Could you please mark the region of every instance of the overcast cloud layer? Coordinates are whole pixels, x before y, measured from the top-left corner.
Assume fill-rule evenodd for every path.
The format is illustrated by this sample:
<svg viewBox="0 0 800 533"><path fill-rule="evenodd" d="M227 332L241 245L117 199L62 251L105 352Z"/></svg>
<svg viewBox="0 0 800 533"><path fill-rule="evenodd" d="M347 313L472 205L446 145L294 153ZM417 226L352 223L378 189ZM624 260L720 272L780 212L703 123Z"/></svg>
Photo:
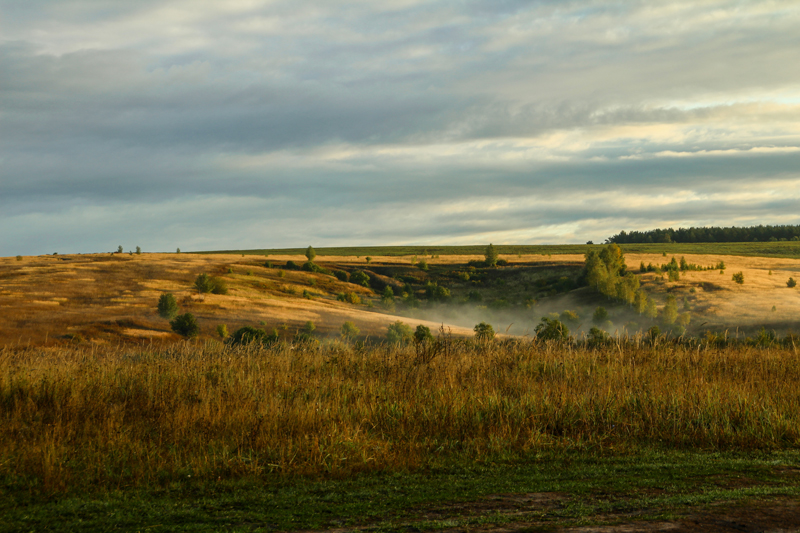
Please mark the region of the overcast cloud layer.
<svg viewBox="0 0 800 533"><path fill-rule="evenodd" d="M621 230L701 225L799 224L800 216L800 5L797 1L578 2L548 1L258 1L0 0L0 255L108 251L120 245L155 251L338 245L597 242Z"/></svg>

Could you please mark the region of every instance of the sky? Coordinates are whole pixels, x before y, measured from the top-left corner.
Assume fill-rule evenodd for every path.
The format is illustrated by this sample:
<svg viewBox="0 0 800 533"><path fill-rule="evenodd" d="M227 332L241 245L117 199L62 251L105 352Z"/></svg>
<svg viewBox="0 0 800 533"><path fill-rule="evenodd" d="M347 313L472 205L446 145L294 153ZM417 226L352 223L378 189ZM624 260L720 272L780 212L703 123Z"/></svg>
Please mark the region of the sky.
<svg viewBox="0 0 800 533"><path fill-rule="evenodd" d="M598 243L622 230L717 225L800 224L800 4L796 1L642 1L392 0L388 1L178 0L0 0L0 256L123 250L175 251L357 245Z"/></svg>

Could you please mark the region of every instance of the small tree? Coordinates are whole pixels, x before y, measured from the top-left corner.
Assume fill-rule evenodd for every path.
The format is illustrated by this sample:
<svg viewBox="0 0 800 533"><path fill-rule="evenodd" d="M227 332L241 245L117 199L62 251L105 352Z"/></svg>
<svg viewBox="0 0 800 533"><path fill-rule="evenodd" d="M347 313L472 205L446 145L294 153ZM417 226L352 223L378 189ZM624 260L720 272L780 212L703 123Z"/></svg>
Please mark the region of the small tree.
<svg viewBox="0 0 800 533"><path fill-rule="evenodd" d="M668 295L666 303L662 311L662 320L665 324L669 325L674 324L678 316L678 312L676 300L673 295Z"/></svg>
<svg viewBox="0 0 800 533"><path fill-rule="evenodd" d="M415 343L420 344L430 342L434 339L430 329L430 328L421 324L417 326L413 336Z"/></svg>
<svg viewBox="0 0 800 533"><path fill-rule="evenodd" d="M485 249L485 262L487 266L492 267L496 267L498 258L498 253L491 242Z"/></svg>
<svg viewBox="0 0 800 533"><path fill-rule="evenodd" d="M177 248L176 251L177 254L180 254L181 252L180 248Z"/></svg>
<svg viewBox="0 0 800 533"><path fill-rule="evenodd" d="M487 342L493 340L495 336L495 333L493 328L489 323L481 322L474 327L473 330L474 331L476 340L480 342Z"/></svg>
<svg viewBox="0 0 800 533"><path fill-rule="evenodd" d="M136 246L136 253L137 255L141 255L141 248L140 246Z"/></svg>
<svg viewBox="0 0 800 533"><path fill-rule="evenodd" d="M23 260L23 256L19 255L17 255L16 258L17 261L21 261Z"/></svg>
<svg viewBox="0 0 800 533"><path fill-rule="evenodd" d="M388 343L393 344L403 342L407 342L411 340L413 336L413 331L411 327L401 321L396 321L396 322L388 326L386 338Z"/></svg>
<svg viewBox="0 0 800 533"><path fill-rule="evenodd" d="M365 258L367 264L371 263L372 257L368 256L366 257Z"/></svg>
<svg viewBox="0 0 800 533"><path fill-rule="evenodd" d="M537 338L541 340L559 340L564 341L569 338L569 330L564 323L557 319L543 317L540 323L536 326L535 331Z"/></svg>
<svg viewBox="0 0 800 533"><path fill-rule="evenodd" d="M744 283L744 277L743 272L737 272L732 275L732 280L738 284L740 284L740 285Z"/></svg>
<svg viewBox="0 0 800 533"><path fill-rule="evenodd" d="M795 280L791 277L790 277L787 282L787 287L792 288L793 288L797 285L796 280Z"/></svg>
<svg viewBox="0 0 800 533"><path fill-rule="evenodd" d="M341 327L340 332L342 339L346 341L353 341L357 338L360 332L359 328L351 321L345 321Z"/></svg>
<svg viewBox="0 0 800 533"><path fill-rule="evenodd" d="M427 262L423 259L418 262L417 265L418 268L424 271L427 271L429 268Z"/></svg>
<svg viewBox="0 0 800 533"><path fill-rule="evenodd" d="M199 293L227 294L228 290L227 285L222 279L202 273L196 279L194 285Z"/></svg>
<svg viewBox="0 0 800 533"><path fill-rule="evenodd" d="M219 337L224 340L229 336L227 325L223 324L219 324L216 328L216 331Z"/></svg>
<svg viewBox="0 0 800 533"><path fill-rule="evenodd" d="M306 250L305 255L307 258L309 262L313 262L316 256L316 253L312 246L308 246Z"/></svg>
<svg viewBox="0 0 800 533"><path fill-rule="evenodd" d="M316 330L316 327L313 321L307 321L301 330L302 332L307 334L310 335Z"/></svg>
<svg viewBox="0 0 800 533"><path fill-rule="evenodd" d="M117 251L117 253L123 253L124 249L123 251L123 246L121 245L119 245Z"/></svg>
<svg viewBox="0 0 800 533"><path fill-rule="evenodd" d="M157 305L158 313L162 318L171 319L177 315L179 310L178 304L174 296L170 293L163 293L160 297Z"/></svg>
<svg viewBox="0 0 800 533"><path fill-rule="evenodd" d="M171 329L175 332L187 338L192 338L198 336L200 329L196 319L192 313L186 313L185 314L177 316L170 322Z"/></svg>
<svg viewBox="0 0 800 533"><path fill-rule="evenodd" d="M597 307L593 314L593 323L598 324L598 325L604 323L608 318L608 314L607 310L603 307Z"/></svg>

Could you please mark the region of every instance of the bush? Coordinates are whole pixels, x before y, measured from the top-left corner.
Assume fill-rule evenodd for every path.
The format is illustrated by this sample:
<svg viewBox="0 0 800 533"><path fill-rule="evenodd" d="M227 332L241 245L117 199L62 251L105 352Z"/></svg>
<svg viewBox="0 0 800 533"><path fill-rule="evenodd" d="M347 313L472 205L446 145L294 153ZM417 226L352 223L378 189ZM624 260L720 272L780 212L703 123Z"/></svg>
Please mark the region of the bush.
<svg viewBox="0 0 800 533"><path fill-rule="evenodd" d="M432 342L434 338L429 327L420 324L417 326L417 327L413 335L414 341L415 343L420 344L430 342Z"/></svg>
<svg viewBox="0 0 800 533"><path fill-rule="evenodd" d="M498 253L492 243L490 243L485 250L485 265L489 267L493 267L497 266L498 258Z"/></svg>
<svg viewBox="0 0 800 533"><path fill-rule="evenodd" d="M310 335L316 330L316 327L313 321L307 321L304 325L301 331Z"/></svg>
<svg viewBox="0 0 800 533"><path fill-rule="evenodd" d="M352 341L356 339L360 333L359 328L351 321L345 321L341 327L340 332L342 339L346 341Z"/></svg>
<svg viewBox="0 0 800 533"><path fill-rule="evenodd" d="M571 326L576 327L580 322L580 316L576 312L569 310L564 310L559 317L559 320Z"/></svg>
<svg viewBox="0 0 800 533"><path fill-rule="evenodd" d="M229 336L229 333L226 325L224 324L220 324L216 326L216 331L220 338L224 340L225 339Z"/></svg>
<svg viewBox="0 0 800 533"><path fill-rule="evenodd" d="M591 347L599 347L605 345L609 343L611 339L608 333L597 327L592 327L589 332L587 340L587 345Z"/></svg>
<svg viewBox="0 0 800 533"><path fill-rule="evenodd" d="M796 285L797 284L795 280L791 277L790 277L787 282L787 287L792 288L794 288Z"/></svg>
<svg viewBox="0 0 800 533"><path fill-rule="evenodd" d="M139 255L141 254L141 248L140 246L136 246L136 254Z"/></svg>
<svg viewBox="0 0 800 533"><path fill-rule="evenodd" d="M427 262L424 260L420 260L417 264L417 266L420 270L427 271L429 268Z"/></svg>
<svg viewBox="0 0 800 533"><path fill-rule="evenodd" d="M370 286L370 278L368 274L361 270L357 270L350 275L350 282L356 284L368 287Z"/></svg>
<svg viewBox="0 0 800 533"><path fill-rule="evenodd" d="M123 253L124 250L123 249L122 245L119 245L117 251L117 253Z"/></svg>
<svg viewBox="0 0 800 533"><path fill-rule="evenodd" d="M342 293L337 296L337 300L348 303L357 305L361 303L361 299L360 299L359 295L353 292L348 292L346 293Z"/></svg>
<svg viewBox="0 0 800 533"><path fill-rule="evenodd" d="M185 314L177 316L170 322L171 329L175 332L187 338L192 338L199 335L200 329L196 319L192 313L186 313Z"/></svg>
<svg viewBox="0 0 800 533"><path fill-rule="evenodd" d="M307 251L306 249L305 256L307 257L308 261L309 262L313 262L316 256L316 253L312 246L308 246Z"/></svg>
<svg viewBox="0 0 800 533"><path fill-rule="evenodd" d="M23 260L23 256L19 255L17 255L16 258L17 261L21 261Z"/></svg>
<svg viewBox="0 0 800 533"><path fill-rule="evenodd" d="M593 314L593 323L598 324L598 325L608 320L608 314L607 310L603 307L597 307Z"/></svg>
<svg viewBox="0 0 800 533"><path fill-rule="evenodd" d="M350 278L350 274L348 272L341 270L337 270L333 272L334 276L340 281L345 282L349 282Z"/></svg>
<svg viewBox="0 0 800 533"><path fill-rule="evenodd" d="M176 298L170 293L163 293L160 297L157 305L158 313L162 318L171 319L177 315L179 310L178 304Z"/></svg>
<svg viewBox="0 0 800 533"><path fill-rule="evenodd" d="M196 279L194 285L199 293L227 294L228 290L226 283L222 279L202 273Z"/></svg>
<svg viewBox="0 0 800 533"><path fill-rule="evenodd" d="M498 259L496 262L496 266L508 266L508 261L504 259Z"/></svg>
<svg viewBox="0 0 800 533"><path fill-rule="evenodd" d="M493 340L495 336L495 333L493 328L489 323L481 322L474 327L473 330L474 331L476 340L480 342L487 342Z"/></svg>
<svg viewBox="0 0 800 533"><path fill-rule="evenodd" d="M276 329L273 329L272 333L267 333L265 330L249 326L245 326L238 329L228 340L229 343L233 345L241 345L258 344L266 346L276 343L280 338Z"/></svg>
<svg viewBox="0 0 800 533"><path fill-rule="evenodd" d="M541 340L569 340L569 330L565 324L559 320L546 317L543 317L539 325L536 326L535 331L537 338Z"/></svg>
<svg viewBox="0 0 800 533"><path fill-rule="evenodd" d="M744 277L743 272L738 272L733 274L732 279L735 282L740 285L744 283Z"/></svg>
<svg viewBox="0 0 800 533"><path fill-rule="evenodd" d="M294 261L290 260L288 261L287 261L285 265L285 269L290 270L299 270L298 266Z"/></svg>
<svg viewBox="0 0 800 533"><path fill-rule="evenodd" d="M386 337L388 343L392 344L409 342L413 337L414 332L412 331L411 327L401 321L398 321L388 326Z"/></svg>

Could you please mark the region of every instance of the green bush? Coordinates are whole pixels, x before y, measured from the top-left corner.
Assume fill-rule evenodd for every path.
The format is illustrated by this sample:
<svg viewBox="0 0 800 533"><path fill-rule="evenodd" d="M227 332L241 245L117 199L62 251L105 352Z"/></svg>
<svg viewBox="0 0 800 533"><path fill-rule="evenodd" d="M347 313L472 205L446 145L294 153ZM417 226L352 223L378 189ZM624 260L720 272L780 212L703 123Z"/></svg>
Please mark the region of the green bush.
<svg viewBox="0 0 800 533"><path fill-rule="evenodd" d="M576 327L580 322L580 316L576 312L569 310L565 310L560 314L559 319L562 322L571 326Z"/></svg>
<svg viewBox="0 0 800 533"><path fill-rule="evenodd" d="M474 327L473 330L474 331L476 340L480 342L487 342L493 340L495 336L495 333L493 328L489 323L481 322Z"/></svg>
<svg viewBox="0 0 800 533"><path fill-rule="evenodd" d="M140 246L136 246L136 254L139 255L141 254L141 248Z"/></svg>
<svg viewBox="0 0 800 533"><path fill-rule="evenodd" d="M796 280L795 280L791 277L790 277L787 282L787 287L792 288L793 288L797 285Z"/></svg>
<svg viewBox="0 0 800 533"><path fill-rule="evenodd" d="M611 337L608 333L597 327L592 327L589 332L587 339L587 345L591 347L599 347L603 346L607 344L611 341Z"/></svg>
<svg viewBox="0 0 800 533"><path fill-rule="evenodd" d="M227 285L222 279L202 273L196 279L194 283L195 288L201 293L227 294L228 290ZM251 275L251 272L247 273Z"/></svg>
<svg viewBox="0 0 800 533"><path fill-rule="evenodd" d="M368 274L361 270L357 270L350 275L350 282L356 284L368 287L370 286L370 278Z"/></svg>
<svg viewBox="0 0 800 533"><path fill-rule="evenodd" d="M608 314L607 310L603 307L597 307L593 314L593 323L597 324L601 324L607 320L608 320Z"/></svg>
<svg viewBox="0 0 800 533"><path fill-rule="evenodd" d="M388 343L392 344L408 342L413 338L413 331L411 327L401 321L398 321L388 326L386 337Z"/></svg>
<svg viewBox="0 0 800 533"><path fill-rule="evenodd" d="M544 340L565 340L569 339L569 330L565 324L559 320L546 317L542 317L540 324L536 326L535 331L537 339Z"/></svg>
<svg viewBox="0 0 800 533"><path fill-rule="evenodd" d="M489 267L493 267L497 266L498 258L498 253L491 242L485 249L485 265Z"/></svg>
<svg viewBox="0 0 800 533"><path fill-rule="evenodd" d="M342 293L337 296L337 300L348 303L357 305L361 303L361 300L358 294L353 292L349 292L345 293Z"/></svg>
<svg viewBox="0 0 800 533"><path fill-rule="evenodd" d="M229 336L229 331L228 333L227 325L223 324L219 324L216 328L216 331L219 337L224 340L225 339Z"/></svg>
<svg viewBox="0 0 800 533"><path fill-rule="evenodd" d="M413 334L414 342L418 344L430 342L434 340L433 336L430 329L426 326L419 324Z"/></svg>
<svg viewBox="0 0 800 533"><path fill-rule="evenodd" d="M307 257L308 261L309 262L313 262L316 256L316 253L312 246L308 246L307 251L306 249L305 256Z"/></svg>
<svg viewBox="0 0 800 533"><path fill-rule="evenodd" d="M187 338L192 338L198 336L200 331L199 325L193 314L189 313L184 313L186 314L176 316L170 323L171 328L174 332Z"/></svg>
<svg viewBox="0 0 800 533"><path fill-rule="evenodd" d="M346 341L352 341L356 339L360 333L359 328L351 321L345 321L341 327L340 332L342 339Z"/></svg>
<svg viewBox="0 0 800 533"><path fill-rule="evenodd" d="M171 319L177 315L179 311L179 307L176 298L170 293L163 293L159 299L157 307L158 313L162 318Z"/></svg>
<svg viewBox="0 0 800 533"><path fill-rule="evenodd" d="M744 283L744 277L743 272L737 272L732 275L732 280L738 284L740 284L740 285Z"/></svg>
<svg viewBox="0 0 800 533"><path fill-rule="evenodd" d="M21 261L23 260L23 256L19 255L17 255L16 258L17 261Z"/></svg>
<svg viewBox="0 0 800 533"><path fill-rule="evenodd" d="M420 260L417 264L416 266L421 270L426 271L429 269L427 262L424 260Z"/></svg>
<svg viewBox="0 0 800 533"><path fill-rule="evenodd" d="M345 282L349 282L350 278L350 274L348 272L341 270L337 270L333 272L334 276L340 281Z"/></svg>
<svg viewBox="0 0 800 533"><path fill-rule="evenodd" d="M229 337L228 342L233 345L241 345L258 344L266 346L278 342L279 338L278 331L274 328L271 334L262 329L249 326L245 326L238 329Z"/></svg>

